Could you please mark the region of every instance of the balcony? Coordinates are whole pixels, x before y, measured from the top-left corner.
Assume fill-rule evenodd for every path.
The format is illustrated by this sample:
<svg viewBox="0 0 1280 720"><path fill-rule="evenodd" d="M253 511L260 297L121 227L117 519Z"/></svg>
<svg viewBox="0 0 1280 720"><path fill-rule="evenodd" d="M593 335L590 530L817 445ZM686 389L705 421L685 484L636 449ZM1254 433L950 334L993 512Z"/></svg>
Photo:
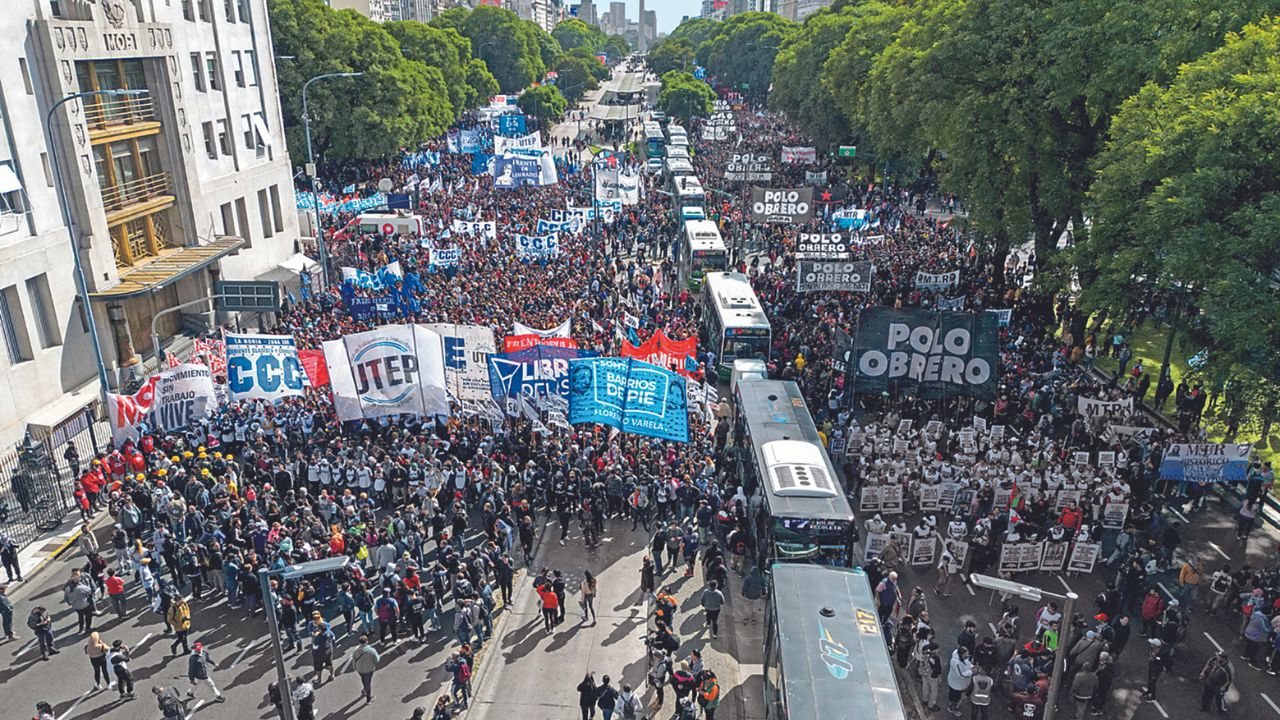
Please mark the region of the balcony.
<svg viewBox="0 0 1280 720"><path fill-rule="evenodd" d="M161 124L156 119L155 105L150 96L124 97L105 96L93 100L87 99L84 104L85 120L88 126L91 140L95 143L105 142L124 137L136 136L158 132Z"/></svg>
<svg viewBox="0 0 1280 720"><path fill-rule="evenodd" d="M148 213L172 203L174 199L169 175L165 172L159 172L151 175L134 179L124 183L102 189L103 204L109 225L115 225L125 221L136 215Z"/></svg>

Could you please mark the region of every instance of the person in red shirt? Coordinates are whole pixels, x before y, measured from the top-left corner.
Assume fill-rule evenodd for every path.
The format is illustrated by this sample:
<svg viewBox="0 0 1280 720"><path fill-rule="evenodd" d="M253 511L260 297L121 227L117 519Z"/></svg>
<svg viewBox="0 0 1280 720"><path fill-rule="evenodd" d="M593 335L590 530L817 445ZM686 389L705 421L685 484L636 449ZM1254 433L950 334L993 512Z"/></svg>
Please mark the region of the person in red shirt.
<svg viewBox="0 0 1280 720"><path fill-rule="evenodd" d="M549 582L538 586L537 591L542 603L542 612L546 631L550 634L557 621L559 605L559 599Z"/></svg>
<svg viewBox="0 0 1280 720"><path fill-rule="evenodd" d="M109 569L104 583L113 608L114 608L120 618L125 618L127 612L124 580L117 575L115 569Z"/></svg>

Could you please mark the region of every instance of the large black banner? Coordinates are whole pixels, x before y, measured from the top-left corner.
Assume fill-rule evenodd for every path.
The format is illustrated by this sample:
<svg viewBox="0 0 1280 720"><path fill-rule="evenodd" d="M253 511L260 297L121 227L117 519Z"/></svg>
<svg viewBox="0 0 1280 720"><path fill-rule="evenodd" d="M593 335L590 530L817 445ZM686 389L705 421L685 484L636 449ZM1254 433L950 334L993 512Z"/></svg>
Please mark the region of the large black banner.
<svg viewBox="0 0 1280 720"><path fill-rule="evenodd" d="M802 223L811 219L813 214L813 189L809 187L796 189L776 189L756 187L752 186L751 220L759 222L774 223Z"/></svg>
<svg viewBox="0 0 1280 720"><path fill-rule="evenodd" d="M852 255L849 240L840 233L799 233L797 237L794 256L798 260L852 260Z"/></svg>
<svg viewBox="0 0 1280 720"><path fill-rule="evenodd" d="M998 321L991 313L939 312L926 310L871 307L860 313L854 356L855 388L858 392L886 392L893 387L926 399L962 395L988 400L993 400L998 385L997 364Z"/></svg>
<svg viewBox="0 0 1280 720"><path fill-rule="evenodd" d="M869 292L874 269L871 263L865 261L855 262L797 260L797 292L838 291Z"/></svg>

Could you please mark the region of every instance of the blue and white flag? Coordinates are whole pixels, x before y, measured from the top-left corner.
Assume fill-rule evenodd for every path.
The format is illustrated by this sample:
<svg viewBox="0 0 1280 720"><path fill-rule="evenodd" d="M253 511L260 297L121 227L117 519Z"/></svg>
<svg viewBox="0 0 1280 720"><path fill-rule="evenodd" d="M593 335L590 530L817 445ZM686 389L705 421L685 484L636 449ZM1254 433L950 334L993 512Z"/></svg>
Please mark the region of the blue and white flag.
<svg viewBox="0 0 1280 720"><path fill-rule="evenodd" d="M1011 319L1012 309L987 309L986 312L995 315L998 321L998 326L1003 327L1009 326Z"/></svg>
<svg viewBox="0 0 1280 720"><path fill-rule="evenodd" d="M527 349L509 353L498 353L490 355L488 361L491 395L496 401L523 396L558 395L565 396L569 389L569 364L573 359L597 356L596 352L542 345L536 345Z"/></svg>
<svg viewBox="0 0 1280 720"><path fill-rule="evenodd" d="M493 162L495 155L481 152L473 153L471 169L472 175L493 174Z"/></svg>
<svg viewBox="0 0 1280 720"><path fill-rule="evenodd" d="M227 333L225 337L228 391L230 400L261 399L273 401L292 396L302 396L305 392L306 376L299 359L294 338L289 335L256 335Z"/></svg>
<svg viewBox="0 0 1280 720"><path fill-rule="evenodd" d="M560 253L559 237L553 233L545 235L530 235L516 234L515 237L518 255L521 259L532 260L538 260L558 257Z"/></svg>
<svg viewBox="0 0 1280 720"><path fill-rule="evenodd" d="M965 306L965 296L959 296L954 298L940 298L937 302L937 308L941 310L963 310Z"/></svg>
<svg viewBox="0 0 1280 720"><path fill-rule="evenodd" d="M398 281L403 280L403 273L398 261L394 261L375 273L350 267L342 267L341 270L344 283L348 283L359 288L378 291L392 287Z"/></svg>
<svg viewBox="0 0 1280 720"><path fill-rule="evenodd" d="M577 234L581 229L582 225L578 220L554 221L548 221L543 219L539 219L536 224L536 234L541 235L566 233L569 234Z"/></svg>
<svg viewBox="0 0 1280 720"><path fill-rule="evenodd" d="M1201 483L1241 481L1245 480L1251 451L1251 444L1239 444L1197 443L1193 444L1172 444L1162 458L1159 473L1160 479Z"/></svg>
<svg viewBox="0 0 1280 720"><path fill-rule="evenodd" d="M502 136L513 137L525 134L527 131L526 116L518 113L511 114L504 114L497 117L498 131Z"/></svg>
<svg viewBox="0 0 1280 720"><path fill-rule="evenodd" d="M676 373L635 359L610 357L571 360L569 364L568 417L570 424L599 423L630 433L679 442L688 442L688 400L686 379Z"/></svg>

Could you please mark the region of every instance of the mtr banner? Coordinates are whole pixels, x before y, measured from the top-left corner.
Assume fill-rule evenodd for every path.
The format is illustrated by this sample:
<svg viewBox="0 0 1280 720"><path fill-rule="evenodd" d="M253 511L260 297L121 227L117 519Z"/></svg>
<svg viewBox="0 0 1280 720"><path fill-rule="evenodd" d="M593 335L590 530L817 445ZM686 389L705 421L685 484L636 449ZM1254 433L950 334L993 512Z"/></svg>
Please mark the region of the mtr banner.
<svg viewBox="0 0 1280 720"><path fill-rule="evenodd" d="M301 365L293 336L285 335L260 335L227 333L225 337L228 391L230 400L261 399L275 401L286 397L303 395L307 377Z"/></svg>
<svg viewBox="0 0 1280 720"><path fill-rule="evenodd" d="M964 396L993 400L998 385L997 362L998 321L988 313L947 312L883 307L870 307L860 313L854 354L855 388L858 393L887 393L893 389L925 399Z"/></svg>
<svg viewBox="0 0 1280 720"><path fill-rule="evenodd" d="M688 442L688 404L686 379L668 370L635 359L611 357L571 360L569 370L569 424L599 423L625 432L679 442Z"/></svg>
<svg viewBox="0 0 1280 720"><path fill-rule="evenodd" d="M446 387L443 341L441 335L421 325L386 325L370 331L344 336L338 340L323 342L323 348L337 415L342 422L399 414L426 416L449 415Z"/></svg>

